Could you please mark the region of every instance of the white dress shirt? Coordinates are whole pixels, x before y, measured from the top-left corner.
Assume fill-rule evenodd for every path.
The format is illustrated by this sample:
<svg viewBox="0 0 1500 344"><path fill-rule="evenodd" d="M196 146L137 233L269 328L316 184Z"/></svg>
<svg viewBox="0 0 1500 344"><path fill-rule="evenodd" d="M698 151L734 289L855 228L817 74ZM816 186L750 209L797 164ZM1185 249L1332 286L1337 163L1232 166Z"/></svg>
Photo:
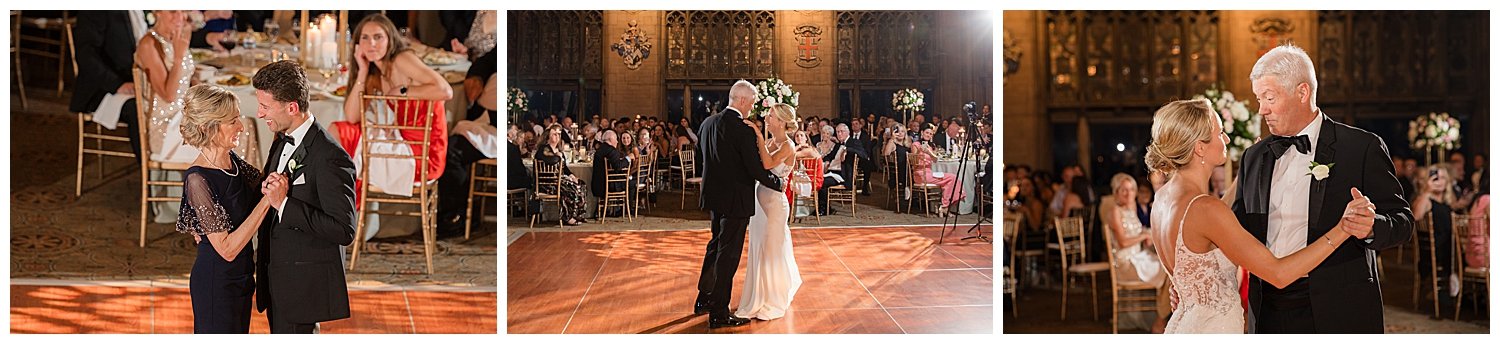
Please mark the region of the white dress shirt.
<svg viewBox="0 0 1500 344"><path fill-rule="evenodd" d="M1296 135L1307 135L1311 144L1308 152L1304 154L1291 147L1276 161L1271 183L1269 205L1267 245L1274 257L1283 258L1307 246L1309 221L1308 216L1309 198L1313 178L1309 173L1309 167L1315 156L1324 115L1321 114Z"/></svg>
<svg viewBox="0 0 1500 344"><path fill-rule="evenodd" d="M288 136L292 137L294 142L283 142L283 147L278 158L278 162L274 167L273 172L286 172L289 178L292 171L284 171L290 159L297 147L305 143L304 139L307 133L314 124L314 117L309 115L302 125L293 130ZM281 218L282 212L286 203L286 198L284 198L276 207L278 218L278 222ZM287 181L289 189L294 180L288 179ZM305 161L298 164L305 164Z"/></svg>

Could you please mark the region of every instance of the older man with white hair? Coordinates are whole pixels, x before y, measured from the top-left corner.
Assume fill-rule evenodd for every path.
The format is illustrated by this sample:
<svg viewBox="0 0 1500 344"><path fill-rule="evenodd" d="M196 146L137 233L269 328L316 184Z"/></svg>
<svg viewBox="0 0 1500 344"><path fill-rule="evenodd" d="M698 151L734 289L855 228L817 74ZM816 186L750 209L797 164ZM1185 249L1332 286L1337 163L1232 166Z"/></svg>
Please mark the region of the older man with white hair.
<svg viewBox="0 0 1500 344"><path fill-rule="evenodd" d="M750 111L756 96L755 85L742 79L731 87L729 106L719 113L706 118L698 131L703 173L699 205L710 211L712 236L707 245L698 287L699 292L694 307L694 314L710 313L708 328L744 326L749 319L736 317L728 310L734 277L738 268L750 218L756 211L755 189L758 183L774 190L784 190L782 180L763 167L754 130L744 122L744 115Z"/></svg>
<svg viewBox="0 0 1500 344"><path fill-rule="evenodd" d="M1232 209L1243 227L1268 247L1275 257L1285 257L1309 245L1331 244L1318 239L1331 230L1344 230L1355 237L1339 245L1325 261L1306 276L1281 289L1253 276L1249 277L1249 331L1255 333L1383 333L1383 308L1375 251L1397 247L1412 238L1412 213L1394 172L1394 167L1384 142L1375 134L1332 120L1316 104L1318 85L1313 63L1304 50L1289 44L1267 51L1254 65L1250 78L1259 109L1272 134L1244 151ZM1347 203L1365 197L1375 206L1344 212Z"/></svg>

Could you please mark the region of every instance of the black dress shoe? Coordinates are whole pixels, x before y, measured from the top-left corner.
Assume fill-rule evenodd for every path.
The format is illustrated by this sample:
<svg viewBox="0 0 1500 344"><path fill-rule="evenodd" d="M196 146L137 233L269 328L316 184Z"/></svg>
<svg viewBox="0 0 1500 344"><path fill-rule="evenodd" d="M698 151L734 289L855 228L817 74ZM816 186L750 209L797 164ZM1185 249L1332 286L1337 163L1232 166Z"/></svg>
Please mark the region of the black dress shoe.
<svg viewBox="0 0 1500 344"><path fill-rule="evenodd" d="M736 317L732 315L726 315L722 317L711 316L708 325L710 329L713 329L725 327L734 327L743 326L749 323L750 319Z"/></svg>
<svg viewBox="0 0 1500 344"><path fill-rule="evenodd" d="M693 311L693 315L699 315L706 314L710 312L711 304L709 300L707 295L700 292L695 300Z"/></svg>

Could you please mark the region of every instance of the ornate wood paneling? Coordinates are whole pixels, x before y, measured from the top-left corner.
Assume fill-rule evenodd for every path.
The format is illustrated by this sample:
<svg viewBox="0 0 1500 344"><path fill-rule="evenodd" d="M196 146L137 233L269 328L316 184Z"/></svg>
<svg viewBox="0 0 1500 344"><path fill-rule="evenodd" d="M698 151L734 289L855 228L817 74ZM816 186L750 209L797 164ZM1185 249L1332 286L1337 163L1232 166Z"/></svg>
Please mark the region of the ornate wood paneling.
<svg viewBox="0 0 1500 344"><path fill-rule="evenodd" d="M603 79L603 12L596 10L576 10L572 11L508 11L508 77L514 79L557 79L568 80L589 79Z"/></svg>
<svg viewBox="0 0 1500 344"><path fill-rule="evenodd" d="M1214 11L1048 11L1043 22L1045 37L1048 106L1055 108L1093 107L1097 108L1150 106L1164 99L1184 98L1200 92L1218 82L1218 13Z"/></svg>
<svg viewBox="0 0 1500 344"><path fill-rule="evenodd" d="M667 74L668 79L745 79L770 77L774 72L774 51L776 21L775 12L767 10L750 11L667 11L665 15Z"/></svg>
<svg viewBox="0 0 1500 344"><path fill-rule="evenodd" d="M882 79L921 78L936 75L937 63L935 56L936 33L934 11L838 11L837 15L837 61L836 76L841 79Z"/></svg>
<svg viewBox="0 0 1500 344"><path fill-rule="evenodd" d="M1477 91L1474 77L1479 71L1474 64L1475 41L1482 32L1473 27L1485 13L1474 11L1318 11L1318 52L1315 57L1320 85L1319 104L1348 105L1429 102L1446 98L1474 96Z"/></svg>

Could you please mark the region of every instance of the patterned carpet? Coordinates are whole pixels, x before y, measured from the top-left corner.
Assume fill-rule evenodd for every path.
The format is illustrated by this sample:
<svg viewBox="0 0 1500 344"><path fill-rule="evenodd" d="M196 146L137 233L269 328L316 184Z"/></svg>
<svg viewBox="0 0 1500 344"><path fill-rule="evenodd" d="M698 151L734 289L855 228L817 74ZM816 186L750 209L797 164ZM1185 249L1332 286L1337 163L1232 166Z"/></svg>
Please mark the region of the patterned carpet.
<svg viewBox="0 0 1500 344"><path fill-rule="evenodd" d="M65 98L49 98L47 91L31 99L31 109L22 112L18 103L13 102L10 133L11 153L10 208L11 278L30 278L93 280L132 280L185 279L196 255L192 237L174 232L172 224L150 224L147 228L147 247L138 247L140 180L137 164L122 158L106 159L102 165L92 157L85 160L84 190L82 197L73 198L76 167L76 118L66 112ZM439 285L493 287L497 285L497 226L475 227L472 239L454 238L439 241L434 257L434 273L427 276L420 235L373 240L365 245L357 271L348 272L349 283L359 285Z"/></svg>

